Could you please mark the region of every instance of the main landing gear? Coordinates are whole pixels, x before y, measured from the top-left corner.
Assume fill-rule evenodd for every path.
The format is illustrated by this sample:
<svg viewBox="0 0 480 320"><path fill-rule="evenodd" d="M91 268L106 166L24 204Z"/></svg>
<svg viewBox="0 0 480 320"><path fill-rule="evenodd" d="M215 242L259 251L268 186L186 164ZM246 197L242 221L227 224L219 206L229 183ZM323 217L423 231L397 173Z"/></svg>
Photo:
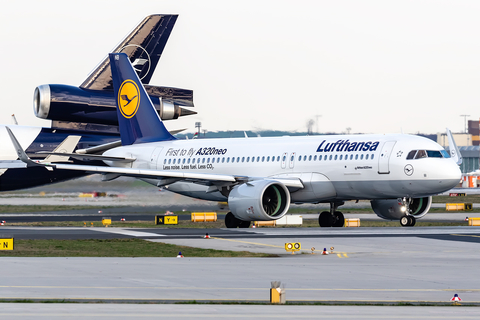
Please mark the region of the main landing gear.
<svg viewBox="0 0 480 320"><path fill-rule="evenodd" d="M237 218L230 212L228 212L225 217L225 226L228 228L249 228L251 223L250 221L244 221Z"/></svg>
<svg viewBox="0 0 480 320"><path fill-rule="evenodd" d="M406 226L411 226L413 227L415 225L416 221L415 217L410 215L408 215L400 218L400 224L405 227Z"/></svg>
<svg viewBox="0 0 480 320"><path fill-rule="evenodd" d="M330 211L323 211L319 216L319 223L320 227L343 227L345 221L343 213L336 211L338 207L344 204L344 202L341 202L337 203L330 203Z"/></svg>

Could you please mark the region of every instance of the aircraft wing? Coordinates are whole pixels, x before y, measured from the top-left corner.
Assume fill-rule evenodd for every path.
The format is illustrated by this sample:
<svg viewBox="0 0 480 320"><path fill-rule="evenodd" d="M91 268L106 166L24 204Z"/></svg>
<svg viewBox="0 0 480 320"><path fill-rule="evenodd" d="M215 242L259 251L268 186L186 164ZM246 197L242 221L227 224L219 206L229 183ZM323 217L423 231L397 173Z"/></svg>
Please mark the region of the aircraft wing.
<svg viewBox="0 0 480 320"><path fill-rule="evenodd" d="M28 165L24 162L20 160L1 160L0 163L0 169L9 169L22 168L26 168L27 166Z"/></svg>
<svg viewBox="0 0 480 320"><path fill-rule="evenodd" d="M57 169L61 169L83 171L90 173L108 174L110 173L139 178L178 178L182 180L186 179L193 180L223 181L226 182L236 182L235 176L230 175L208 174L201 173L179 172L166 171L149 169L130 168L112 167L82 165L61 164L51 164L50 166Z"/></svg>
<svg viewBox="0 0 480 320"><path fill-rule="evenodd" d="M107 174L113 174L138 178L156 179L175 178L172 181L188 180L192 182L209 182L213 183L224 182L231 182L229 183L242 182L264 179L265 178L259 177L251 178L243 176L212 174L188 172L166 171L160 170L133 168L110 167L100 166L79 165L65 164L52 164L51 167L58 169L83 171L88 173ZM288 187L303 188L304 186L300 179L296 178L267 178L272 180L276 180Z"/></svg>
<svg viewBox="0 0 480 320"><path fill-rule="evenodd" d="M133 162L137 159L131 158L115 157L98 155L90 154L67 153L49 152L39 152L36 154L46 154L54 156L59 156L68 157L83 161L94 160L99 160L127 162ZM43 162L47 162L46 159L45 161L41 161ZM49 161L52 162L56 162L54 161Z"/></svg>

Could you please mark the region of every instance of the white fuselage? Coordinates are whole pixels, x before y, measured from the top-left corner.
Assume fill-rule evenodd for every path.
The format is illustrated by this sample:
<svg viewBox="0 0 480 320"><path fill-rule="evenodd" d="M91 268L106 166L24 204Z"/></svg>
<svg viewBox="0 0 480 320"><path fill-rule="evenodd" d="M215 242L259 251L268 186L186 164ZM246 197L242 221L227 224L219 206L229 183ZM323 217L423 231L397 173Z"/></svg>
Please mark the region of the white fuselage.
<svg viewBox="0 0 480 320"><path fill-rule="evenodd" d="M225 174L252 179L298 178L304 183L304 188L291 190L291 202L324 202L340 200L367 199L388 199L402 197L421 197L437 194L450 189L457 185L461 178L461 173L457 164L448 156L440 145L428 139L418 136L389 134L391 135L350 135L256 138L180 140L156 142L120 147L108 151L103 155L136 158L133 163L122 165L128 167L171 171L216 174ZM207 186L183 181L169 185L169 190L197 198L212 200L225 200L219 193L206 193ZM413 150L431 151L436 156L414 159L407 159L407 155ZM158 180L144 179L156 186ZM120 166L115 162L105 161L109 165ZM443 156L438 157L439 152L443 152Z"/></svg>

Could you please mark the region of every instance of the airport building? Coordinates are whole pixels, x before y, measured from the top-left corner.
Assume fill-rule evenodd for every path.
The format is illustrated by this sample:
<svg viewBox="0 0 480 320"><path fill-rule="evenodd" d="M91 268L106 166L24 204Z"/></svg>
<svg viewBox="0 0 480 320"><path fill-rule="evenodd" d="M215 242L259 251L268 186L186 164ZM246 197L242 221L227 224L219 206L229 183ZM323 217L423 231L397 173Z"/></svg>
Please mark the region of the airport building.
<svg viewBox="0 0 480 320"><path fill-rule="evenodd" d="M461 171L464 176L464 187L477 187L480 181L480 139L479 135L480 131L479 128L480 121L476 121L468 120L468 131L464 133L452 133L463 159L463 161L460 167ZM437 136L437 142L447 150L449 150L448 140L445 133L439 133Z"/></svg>

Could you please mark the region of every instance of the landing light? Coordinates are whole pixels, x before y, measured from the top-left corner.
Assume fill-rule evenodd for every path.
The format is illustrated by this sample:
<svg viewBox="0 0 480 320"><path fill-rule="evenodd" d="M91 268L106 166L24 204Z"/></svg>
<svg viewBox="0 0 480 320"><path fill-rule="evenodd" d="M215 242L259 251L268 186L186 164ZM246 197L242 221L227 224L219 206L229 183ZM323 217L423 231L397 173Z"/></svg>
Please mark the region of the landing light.
<svg viewBox="0 0 480 320"><path fill-rule="evenodd" d="M406 207L404 206L403 206L400 208L401 212L405 212L406 211Z"/></svg>

